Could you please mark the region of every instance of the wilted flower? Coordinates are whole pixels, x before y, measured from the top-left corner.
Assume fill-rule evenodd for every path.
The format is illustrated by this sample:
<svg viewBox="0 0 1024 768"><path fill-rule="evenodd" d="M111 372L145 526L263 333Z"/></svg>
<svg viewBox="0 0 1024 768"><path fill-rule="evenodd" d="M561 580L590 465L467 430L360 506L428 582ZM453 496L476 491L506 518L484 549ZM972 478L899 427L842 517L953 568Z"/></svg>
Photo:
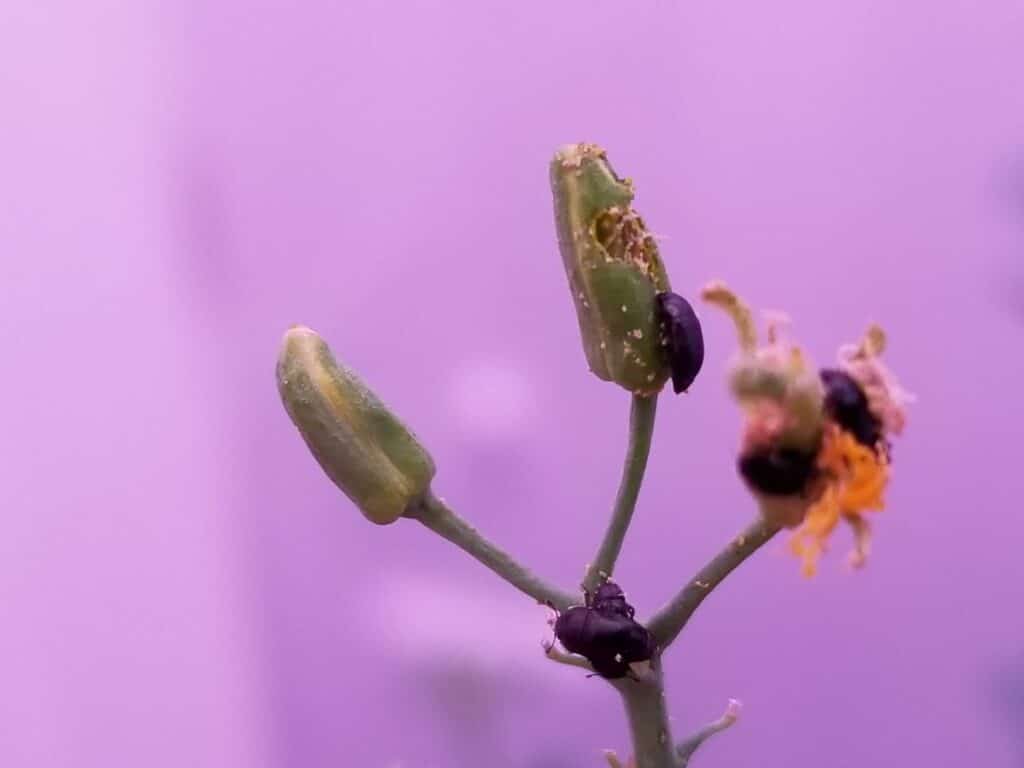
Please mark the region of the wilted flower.
<svg viewBox="0 0 1024 768"><path fill-rule="evenodd" d="M327 344L310 328L292 327L285 335L276 370L279 392L286 409L310 450L326 474L359 508L368 519L379 524L393 523L428 490L435 471L433 460L415 437L353 372L336 362Z"/></svg>
<svg viewBox="0 0 1024 768"><path fill-rule="evenodd" d="M856 567L863 565L870 551L871 526L864 514L882 510L885 505L884 496L891 470L890 437L901 434L906 422L906 405L911 399L879 359L887 341L879 326L872 326L860 344L844 346L839 353L839 368L821 371L821 376L827 391L825 405L829 421L818 462L824 485L823 493L810 509L791 543L792 550L803 560L803 572L809 576L815 573L818 558L825 549L828 537L842 518L853 528L855 544L848 561Z"/></svg>
<svg viewBox="0 0 1024 768"><path fill-rule="evenodd" d="M758 501L763 516L775 525L797 526L822 490L816 465L824 432L824 386L798 346L780 337L776 321L768 325L767 343L759 345L757 330L749 307L723 284L718 282L707 285L702 293L703 299L724 310L734 320L741 349L732 366L729 379L731 391L743 410L745 419L738 461L739 472Z"/></svg>
<svg viewBox="0 0 1024 768"><path fill-rule="evenodd" d="M841 519L846 520L854 531L855 547L849 561L856 566L862 565L870 552L870 526L865 513L882 509L891 466L890 438L901 433L906 421L905 407L910 398L879 359L887 341L882 329L872 325L860 344L841 347L838 367L815 372L800 349L778 335L777 320L769 324L766 344L760 345L750 308L722 283L708 284L702 297L726 311L735 323L741 351L730 372L731 390L744 411L745 422L738 462L738 470L759 502L762 515L773 524L798 528L790 547L802 558L804 574L812 576L828 538Z"/></svg>

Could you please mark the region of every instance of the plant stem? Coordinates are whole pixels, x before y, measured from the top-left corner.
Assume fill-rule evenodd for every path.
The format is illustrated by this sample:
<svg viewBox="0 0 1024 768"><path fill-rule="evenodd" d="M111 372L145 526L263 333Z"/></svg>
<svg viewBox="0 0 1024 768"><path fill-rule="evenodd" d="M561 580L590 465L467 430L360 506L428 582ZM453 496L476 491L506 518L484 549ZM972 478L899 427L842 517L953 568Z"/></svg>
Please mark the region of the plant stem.
<svg viewBox="0 0 1024 768"><path fill-rule="evenodd" d="M631 731L636 768L676 768L678 760L672 740L665 700L663 681L660 670L652 669L649 676L643 680L624 679L613 683L622 696Z"/></svg>
<svg viewBox="0 0 1024 768"><path fill-rule="evenodd" d="M729 574L775 535L780 529L759 517L752 522L717 555L697 573L695 577L646 624L662 651L673 642L701 603Z"/></svg>
<svg viewBox="0 0 1024 768"><path fill-rule="evenodd" d="M586 658L578 655L564 652L558 649L552 645L546 649L545 654L548 659L566 665L572 666L586 670L589 672L594 672L593 666Z"/></svg>
<svg viewBox="0 0 1024 768"><path fill-rule="evenodd" d="M629 423L629 441L619 488L609 523L600 546L584 577L584 588L590 592L611 576L632 518L647 464L656 415L657 395L648 397L633 395Z"/></svg>
<svg viewBox="0 0 1024 768"><path fill-rule="evenodd" d="M738 718L740 709L739 702L732 699L721 717L700 729L676 747L676 751L680 762L678 768L686 768L694 752L710 737L732 726Z"/></svg>
<svg viewBox="0 0 1024 768"><path fill-rule="evenodd" d="M406 516L417 520L426 527L459 547L503 579L539 603L550 605L559 611L563 611L570 606L582 602L578 596L559 589L534 574L493 543L488 540L432 493L428 492L422 502L412 507L406 512Z"/></svg>

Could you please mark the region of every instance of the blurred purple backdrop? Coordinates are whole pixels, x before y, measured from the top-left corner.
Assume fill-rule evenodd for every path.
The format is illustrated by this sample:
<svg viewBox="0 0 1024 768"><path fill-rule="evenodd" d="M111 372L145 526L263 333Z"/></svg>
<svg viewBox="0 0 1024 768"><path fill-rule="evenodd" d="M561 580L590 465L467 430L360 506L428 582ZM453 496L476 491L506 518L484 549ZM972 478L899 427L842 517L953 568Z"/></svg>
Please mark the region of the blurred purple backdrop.
<svg viewBox="0 0 1024 768"><path fill-rule="evenodd" d="M1024 523L1020 516L1024 326L1006 298L1024 255L1023 211L1004 194L1024 149L1024 6L1017 0L632 3L313 2L7 0L0 9L0 338L6 351L0 506L0 765L40 768L134 766L442 768L483 765L538 768L598 766L600 747L627 748L619 702L607 686L541 660L545 613L416 525L368 526L320 473L281 410L271 375L281 331L292 322L311 324L413 425L439 461L438 489L466 516L544 573L574 584L604 525L623 451L627 396L587 374L554 238L545 163L559 143L597 140L639 188L637 205L660 236L676 290L691 293L708 277L725 277L759 306L787 309L797 335L821 362L875 318L892 332L891 364L918 396L868 570L848 573L841 538L815 581L803 581L780 541L758 556L711 598L668 658L669 695L680 737L738 696L747 705L742 723L695 758L700 766L1020 766L1024 757ZM618 574L643 615L657 607L753 513L731 467L739 419L721 384L732 343L726 322L705 312L709 361L691 396L663 401L649 478Z"/></svg>

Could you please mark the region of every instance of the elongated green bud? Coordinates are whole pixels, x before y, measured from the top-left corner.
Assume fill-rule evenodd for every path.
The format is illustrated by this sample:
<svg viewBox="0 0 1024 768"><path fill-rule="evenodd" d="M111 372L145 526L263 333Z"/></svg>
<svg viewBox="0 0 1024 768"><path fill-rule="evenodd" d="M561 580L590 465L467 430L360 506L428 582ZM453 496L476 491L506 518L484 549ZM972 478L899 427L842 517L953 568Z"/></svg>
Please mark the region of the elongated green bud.
<svg viewBox="0 0 1024 768"><path fill-rule="evenodd" d="M634 192L630 181L617 178L601 148L591 144L575 144L560 149L549 166L559 246L576 309L584 350L590 368L600 379L612 381L636 394L647 395L659 392L670 373L662 326L659 319L655 296L671 288L655 242L631 204Z"/></svg>
<svg viewBox="0 0 1024 768"><path fill-rule="evenodd" d="M434 461L413 435L362 382L355 374L336 362L327 344L312 329L296 326L285 334L276 372L282 402L313 455L327 475L356 505L368 519L377 524L392 523L426 492L435 473Z"/></svg>

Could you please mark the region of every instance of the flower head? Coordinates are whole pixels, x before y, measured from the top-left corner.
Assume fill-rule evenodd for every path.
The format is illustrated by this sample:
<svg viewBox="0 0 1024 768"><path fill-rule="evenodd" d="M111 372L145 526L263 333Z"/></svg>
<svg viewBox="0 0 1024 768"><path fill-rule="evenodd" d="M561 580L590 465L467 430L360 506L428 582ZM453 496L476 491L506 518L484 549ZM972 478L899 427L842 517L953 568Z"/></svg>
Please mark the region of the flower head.
<svg viewBox="0 0 1024 768"><path fill-rule="evenodd" d="M826 549L828 539L842 518L851 526L856 541L848 561L855 567L863 566L870 552L871 530L866 514L884 509L884 495L891 473L891 454L890 437L901 434L906 422L906 406L912 398L898 383L879 358L885 347L885 333L877 326L871 326L859 345L848 345L840 348L838 369L822 370L821 377L826 389L825 407L828 421L817 465L823 479L824 491L808 511L803 523L791 542L791 549L802 559L804 575L815 574L818 559Z"/></svg>
<svg viewBox="0 0 1024 768"><path fill-rule="evenodd" d="M801 523L808 508L821 494L817 461L824 432L824 385L801 349L780 334L781 319L777 317L769 321L765 342L761 344L750 308L724 284L716 282L706 286L701 295L706 301L724 310L733 319L741 349L732 365L729 378L731 392L743 410L744 424L738 461L739 472L758 501L763 516L776 525L795 526Z"/></svg>

